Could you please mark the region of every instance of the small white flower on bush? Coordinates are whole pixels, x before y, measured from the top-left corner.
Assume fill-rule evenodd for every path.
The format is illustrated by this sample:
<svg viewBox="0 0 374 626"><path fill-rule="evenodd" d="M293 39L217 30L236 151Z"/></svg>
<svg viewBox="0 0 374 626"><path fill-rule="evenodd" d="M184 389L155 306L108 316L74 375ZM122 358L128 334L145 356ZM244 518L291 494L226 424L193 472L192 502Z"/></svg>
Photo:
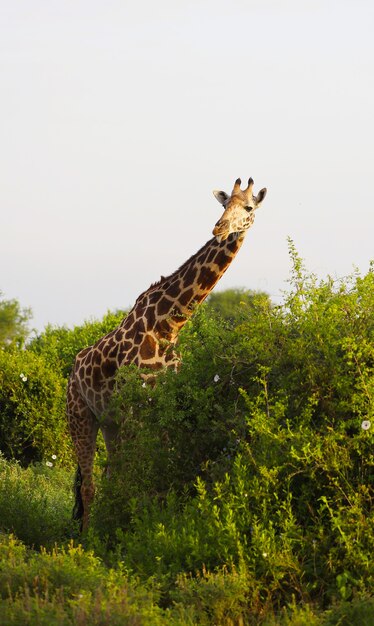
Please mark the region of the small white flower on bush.
<svg viewBox="0 0 374 626"><path fill-rule="evenodd" d="M364 430L369 430L371 426L371 421L369 420L363 420L361 424L361 428Z"/></svg>
<svg viewBox="0 0 374 626"><path fill-rule="evenodd" d="M23 372L22 374L21 372L20 377L23 382L26 382L27 380L27 376L25 376Z"/></svg>
<svg viewBox="0 0 374 626"><path fill-rule="evenodd" d="M265 558L267 558L268 554L267 552L263 552L262 556Z"/></svg>
<svg viewBox="0 0 374 626"><path fill-rule="evenodd" d="M49 461L46 461L46 466L49 467L53 467L53 463Z"/></svg>
<svg viewBox="0 0 374 626"><path fill-rule="evenodd" d="M54 461L55 460L57 459L57 455L53 454L52 453L51 457Z"/></svg>
<svg viewBox="0 0 374 626"><path fill-rule="evenodd" d="M142 385L143 388L147 387L146 386L146 382L143 382Z"/></svg>
<svg viewBox="0 0 374 626"><path fill-rule="evenodd" d="M213 379L215 383L219 382L220 378L221 377L217 374L216 374Z"/></svg>

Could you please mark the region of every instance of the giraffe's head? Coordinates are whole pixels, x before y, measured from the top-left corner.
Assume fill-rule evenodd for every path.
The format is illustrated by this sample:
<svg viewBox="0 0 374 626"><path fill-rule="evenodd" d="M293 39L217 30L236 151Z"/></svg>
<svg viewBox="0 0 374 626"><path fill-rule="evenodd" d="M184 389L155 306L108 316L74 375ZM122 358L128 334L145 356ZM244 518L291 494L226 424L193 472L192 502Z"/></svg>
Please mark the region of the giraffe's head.
<svg viewBox="0 0 374 626"><path fill-rule="evenodd" d="M225 240L232 233L243 233L253 224L254 220L255 212L262 202L267 192L266 188L261 189L256 197L253 194L253 178L249 179L247 189L241 190L240 186L242 181L238 178L235 183L231 196L223 191L215 191L213 192L218 201L224 206L225 210L222 216L214 227L213 234L219 242Z"/></svg>

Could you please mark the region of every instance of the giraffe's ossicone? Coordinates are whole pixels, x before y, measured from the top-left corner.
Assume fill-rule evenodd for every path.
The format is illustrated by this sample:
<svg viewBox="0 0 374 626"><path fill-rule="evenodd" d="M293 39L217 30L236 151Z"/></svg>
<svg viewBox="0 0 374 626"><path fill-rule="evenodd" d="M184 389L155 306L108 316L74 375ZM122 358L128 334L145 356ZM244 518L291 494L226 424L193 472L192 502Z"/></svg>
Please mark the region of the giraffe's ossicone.
<svg viewBox="0 0 374 626"><path fill-rule="evenodd" d="M79 352L76 357L68 384L67 397L67 416L70 430L78 460L76 487L75 519L81 519L83 529L87 528L90 508L94 496L93 465L98 429L102 431L109 459L115 448L119 430L118 424L110 418L107 409L114 389L116 372L120 367L130 364L156 371L166 367L178 368L179 360L174 348L179 332L197 306L206 298L233 260L242 244L246 233L254 221L255 212L266 195L266 189L262 189L257 196L253 196L253 181L250 177L246 190L241 190L241 182L238 178L230 196L221 190L213 193L225 209L213 230L213 237L202 248L171 275L152 285L138 297L132 309L119 326L91 346Z"/></svg>

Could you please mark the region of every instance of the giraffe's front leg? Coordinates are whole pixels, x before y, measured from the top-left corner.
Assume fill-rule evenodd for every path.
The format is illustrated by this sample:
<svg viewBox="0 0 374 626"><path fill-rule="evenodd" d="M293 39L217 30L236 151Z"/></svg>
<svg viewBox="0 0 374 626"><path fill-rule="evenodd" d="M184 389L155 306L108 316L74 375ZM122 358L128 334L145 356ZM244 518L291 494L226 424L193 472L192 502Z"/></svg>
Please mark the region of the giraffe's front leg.
<svg viewBox="0 0 374 626"><path fill-rule="evenodd" d="M98 423L94 415L84 401L79 395L75 388L74 382L70 382L68 387L67 406L67 415L69 427L78 461L78 467L75 486L75 495L74 518L81 521L81 530L86 530L88 526L90 509L94 497L93 466L96 447L96 441L98 430Z"/></svg>

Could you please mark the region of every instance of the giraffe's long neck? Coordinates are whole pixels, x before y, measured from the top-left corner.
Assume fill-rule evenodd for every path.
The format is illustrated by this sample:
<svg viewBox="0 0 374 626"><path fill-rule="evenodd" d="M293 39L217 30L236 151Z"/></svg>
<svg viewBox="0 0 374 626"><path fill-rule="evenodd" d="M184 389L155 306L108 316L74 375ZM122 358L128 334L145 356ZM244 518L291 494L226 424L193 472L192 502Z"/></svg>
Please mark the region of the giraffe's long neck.
<svg viewBox="0 0 374 626"><path fill-rule="evenodd" d="M174 300L174 307L179 307L181 316L186 318L186 321L192 314L196 305L200 304L210 293L227 269L235 257L244 240L245 235L232 234L225 241L219 242L215 237L210 240L200 249L198 253L189 259L176 273L176 284L173 274L170 278L172 283L180 286L181 290Z"/></svg>
<svg viewBox="0 0 374 626"><path fill-rule="evenodd" d="M153 333L157 341L164 339L172 343L176 341L177 335L180 330L193 313L195 307L203 301L209 294L235 257L243 242L245 234L231 234L224 242L219 242L215 237L211 239L194 255L189 259L175 272L151 287L138 298L128 318L123 321L125 325L140 322L143 331Z"/></svg>

